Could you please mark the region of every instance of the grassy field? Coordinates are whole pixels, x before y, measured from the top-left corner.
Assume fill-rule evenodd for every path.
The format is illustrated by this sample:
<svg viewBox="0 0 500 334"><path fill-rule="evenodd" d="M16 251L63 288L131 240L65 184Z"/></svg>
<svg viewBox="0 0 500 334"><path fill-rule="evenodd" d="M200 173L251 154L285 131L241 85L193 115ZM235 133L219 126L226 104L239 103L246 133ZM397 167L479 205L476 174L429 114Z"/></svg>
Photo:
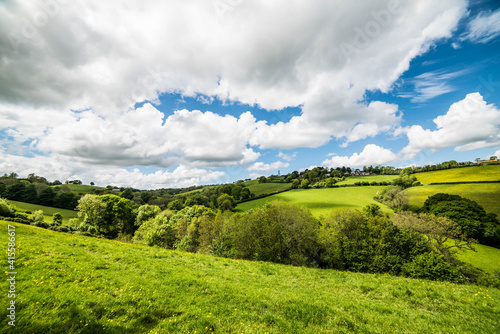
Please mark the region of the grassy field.
<svg viewBox="0 0 500 334"><path fill-rule="evenodd" d="M260 196L264 194L269 194L289 189L291 188L291 183L259 183L258 180L251 180L253 181L249 181L245 182L245 184L249 189L251 192L257 196Z"/></svg>
<svg viewBox="0 0 500 334"><path fill-rule="evenodd" d="M488 166L476 166L436 171L413 174L421 183L426 184L434 183L457 182L491 181L500 181L500 165L492 165Z"/></svg>
<svg viewBox="0 0 500 334"><path fill-rule="evenodd" d="M85 194L90 193L92 193L92 190L97 189L103 189L105 188L95 186L87 185L69 184L66 185L71 189L72 192Z"/></svg>
<svg viewBox="0 0 500 334"><path fill-rule="evenodd" d="M29 211L33 212L39 210L43 210L44 214L44 220L47 222L52 222L52 217L54 213L59 212L63 215L63 224L67 223L70 218L78 218L78 212L76 211L50 207L40 205L21 202L9 200L8 202L12 204L16 207L22 211Z"/></svg>
<svg viewBox="0 0 500 334"><path fill-rule="evenodd" d="M469 263L480 269L485 270L483 271L493 273L496 271L500 271L500 249L483 245L478 244L474 246L477 252L472 251L468 251L461 253L457 254L457 256L461 261Z"/></svg>
<svg viewBox="0 0 500 334"><path fill-rule="evenodd" d="M388 181L390 182L395 179L399 177L399 175L372 175L368 176L350 176L346 178L346 180L338 182L337 184L340 185L346 185L353 184L357 182L384 182Z"/></svg>
<svg viewBox="0 0 500 334"><path fill-rule="evenodd" d="M240 261L166 250L50 231L24 225L10 223L16 227L16 280L19 284L16 293L16 332L23 333L312 333L493 333L500 331L500 290L380 275L363 274L278 265L269 263ZM0 332L9 333L6 306L0 308ZM0 243L5 246L7 241L7 222L0 222ZM7 281L2 279L2 291L7 291ZM5 293L0 300L4 306L8 303Z"/></svg>
<svg viewBox="0 0 500 334"><path fill-rule="evenodd" d="M444 193L455 194L475 201L485 208L486 212L496 213L500 218L500 184L494 183L486 183L482 184L462 184L440 185L431 185L409 188L405 190L409 197L409 202L411 205L422 206L425 201L428 197L438 193Z"/></svg>
<svg viewBox="0 0 500 334"><path fill-rule="evenodd" d="M333 209L345 208L361 210L366 205L374 203L382 207L383 212L392 212L392 210L386 206L375 201L373 197L385 188L384 186L369 186L365 187L347 187L339 188L301 189L291 190L286 192L263 198L239 204L236 208L237 211L245 211L273 200L282 200L303 205L310 209L314 216L318 217L327 214Z"/></svg>

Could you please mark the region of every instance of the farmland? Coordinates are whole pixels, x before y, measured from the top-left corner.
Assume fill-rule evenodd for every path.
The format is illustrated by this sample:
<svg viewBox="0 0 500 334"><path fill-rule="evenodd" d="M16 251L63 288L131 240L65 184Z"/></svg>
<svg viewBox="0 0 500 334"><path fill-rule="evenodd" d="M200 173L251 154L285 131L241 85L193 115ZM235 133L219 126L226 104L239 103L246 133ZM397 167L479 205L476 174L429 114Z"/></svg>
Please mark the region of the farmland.
<svg viewBox="0 0 500 334"><path fill-rule="evenodd" d="M292 184L288 183L259 183L258 180L251 180L253 181L249 181L245 182L245 184L249 189L251 193L255 194L256 197L260 196L264 194L270 194L290 189Z"/></svg>
<svg viewBox="0 0 500 334"><path fill-rule="evenodd" d="M241 333L312 333L329 332L346 333L443 332L492 333L500 330L500 291L496 289L410 279L385 275L364 274L286 266L268 263L240 261L180 252L54 232L29 226L10 223L16 227L17 257L17 280L23 284L16 297L16 331L26 333L146 333ZM0 332L7 332L7 321L2 321ZM1 233L0 240L2 244L6 243L7 233ZM6 232L8 223L0 221L0 228ZM6 308L2 308L0 316L6 320Z"/></svg>
<svg viewBox="0 0 500 334"><path fill-rule="evenodd" d="M39 210L43 210L44 214L44 220L51 223L53 214L57 212L61 213L63 217L63 223L67 223L70 218L78 218L78 212L76 211L63 209L27 203L16 201L9 200L9 202L22 211L28 211L33 212Z"/></svg>
<svg viewBox="0 0 500 334"><path fill-rule="evenodd" d="M344 208L360 210L367 205L374 203L382 207L382 211L387 212L392 212L392 210L384 205L377 202L372 198L386 187L382 186L368 186L366 187L353 187L331 188L309 189L298 189L285 192L267 197L239 204L236 208L237 211L245 211L274 200L282 200L302 205L310 209L314 216L318 217L327 214L333 209L340 209Z"/></svg>
<svg viewBox="0 0 500 334"><path fill-rule="evenodd" d="M483 183L485 184L476 183L474 184L461 184L439 185L429 185L418 187L413 187L405 190L409 197L409 204L418 206L422 206L427 198L438 193L445 193L459 195L474 201L484 207L485 211L495 213L500 216L500 183Z"/></svg>
<svg viewBox="0 0 500 334"><path fill-rule="evenodd" d="M399 175L371 175L367 176L351 176L347 177L345 181L340 181L336 184L341 185L351 185L357 182L390 182L399 177Z"/></svg>
<svg viewBox="0 0 500 334"><path fill-rule="evenodd" d="M470 167L449 169L429 172L418 173L414 174L419 181L424 184L437 183L460 182L496 181L500 181L500 165L492 165L488 166L476 166Z"/></svg>
<svg viewBox="0 0 500 334"><path fill-rule="evenodd" d="M486 272L494 273L496 271L500 271L500 249L479 244L475 244L474 247L476 251L469 251L462 252L457 254L457 258L462 261L469 263L476 267L485 271Z"/></svg>

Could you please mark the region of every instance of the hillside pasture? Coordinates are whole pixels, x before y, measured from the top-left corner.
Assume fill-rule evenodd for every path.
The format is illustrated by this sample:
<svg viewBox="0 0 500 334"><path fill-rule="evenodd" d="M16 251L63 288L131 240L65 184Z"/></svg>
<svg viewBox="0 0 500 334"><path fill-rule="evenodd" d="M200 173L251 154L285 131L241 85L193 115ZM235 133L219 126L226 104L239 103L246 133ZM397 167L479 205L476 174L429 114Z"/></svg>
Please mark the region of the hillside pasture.
<svg viewBox="0 0 500 334"><path fill-rule="evenodd" d="M417 178L418 181L424 184L438 183L461 182L495 181L500 181L500 165L490 165L488 166L477 166L458 168L412 174Z"/></svg>
<svg viewBox="0 0 500 334"><path fill-rule="evenodd" d="M78 218L78 211L69 210L58 208L51 207L28 203L16 201L8 200L8 202L15 206L15 207L21 211L28 211L33 212L39 210L43 210L44 214L44 221L48 222L52 222L52 217L54 213L59 212L63 217L63 224L65 224L72 218Z"/></svg>
<svg viewBox="0 0 500 334"><path fill-rule="evenodd" d="M500 249L480 244L474 245L475 251L468 250L457 254L457 258L462 261L471 264L476 267L490 273L494 273L496 271L500 272Z"/></svg>
<svg viewBox="0 0 500 334"><path fill-rule="evenodd" d="M263 333L496 333L500 327L500 290L495 289L382 275L365 274L280 265L260 262L240 261L124 243L45 230L31 226L0 221L0 228L7 232L7 225L16 226L16 278L22 288L16 291L16 332L25 333ZM0 325L0 332L7 333L12 330L7 322L7 307L1 307L0 315L4 320ZM7 233L0 233L0 244L7 244ZM2 284L7 292L6 280Z"/></svg>
<svg viewBox="0 0 500 334"><path fill-rule="evenodd" d="M500 183L476 183L472 184L461 184L439 185L429 185L409 188L405 190L409 198L409 204L417 206L422 206L427 198L438 193L445 193L459 195L465 198L475 201L479 204L484 207L485 211L495 213L500 216Z"/></svg>
<svg viewBox="0 0 500 334"><path fill-rule="evenodd" d="M251 180L253 181L249 181L245 182L245 184L250 191L250 192L254 194L258 197L263 195L266 194L271 194L282 191L287 190L291 188L291 183L271 183L273 182L265 183L259 183L258 180Z"/></svg>
<svg viewBox="0 0 500 334"><path fill-rule="evenodd" d="M399 175L371 175L367 176L352 176L346 177L346 180L342 181L340 181L336 184L341 185L351 185L357 182L391 182L395 179L399 177Z"/></svg>
<svg viewBox="0 0 500 334"><path fill-rule="evenodd" d="M102 187L93 186L89 185L69 184L64 185L67 186L68 186L71 191L78 194L84 194L93 193L93 190L106 189ZM58 186L53 186L56 187Z"/></svg>
<svg viewBox="0 0 500 334"><path fill-rule="evenodd" d="M274 200L281 200L302 205L310 209L315 217L328 214L332 209L356 209L360 210L368 204L376 204L380 206L384 212L391 213L392 211L390 208L374 200L373 197L383 190L386 186L368 186L364 187L348 187L330 188L308 189L297 189L239 204L236 208L237 211L245 211L257 207Z"/></svg>

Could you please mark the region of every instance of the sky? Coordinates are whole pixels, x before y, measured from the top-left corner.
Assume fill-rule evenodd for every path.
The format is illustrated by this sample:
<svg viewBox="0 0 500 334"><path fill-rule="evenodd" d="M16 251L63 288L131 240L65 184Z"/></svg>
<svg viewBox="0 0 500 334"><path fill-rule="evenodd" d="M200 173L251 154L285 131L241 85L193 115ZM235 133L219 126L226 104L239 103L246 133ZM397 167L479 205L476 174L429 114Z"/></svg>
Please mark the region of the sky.
<svg viewBox="0 0 500 334"><path fill-rule="evenodd" d="M500 1L462 0L420 1L376 0L347 1L343 0L208 0L134 1L60 0L26 1L2 0L0 4L0 174L15 172L22 178L33 172L50 180L82 180L84 184L111 185L148 189L224 183L319 166L360 168L379 165L401 167L432 164L450 160L472 161L500 154Z"/></svg>

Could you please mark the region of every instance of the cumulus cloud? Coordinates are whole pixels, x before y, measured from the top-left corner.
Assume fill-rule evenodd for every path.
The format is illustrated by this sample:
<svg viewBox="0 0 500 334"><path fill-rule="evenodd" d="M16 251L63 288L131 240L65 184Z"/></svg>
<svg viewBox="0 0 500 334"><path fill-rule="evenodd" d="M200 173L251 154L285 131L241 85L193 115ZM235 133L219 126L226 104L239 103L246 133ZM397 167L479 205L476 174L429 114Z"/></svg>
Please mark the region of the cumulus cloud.
<svg viewBox="0 0 500 334"><path fill-rule="evenodd" d="M277 154L277 157L289 162L294 160L296 158L297 154L297 152L292 153L290 154L286 154L282 152L279 152L278 156Z"/></svg>
<svg viewBox="0 0 500 334"><path fill-rule="evenodd" d="M345 156L337 156L332 153L333 157L322 162L322 165L328 167L337 167L342 166L359 167L371 165L383 165L397 160L398 156L390 150L379 146L374 144L367 144L361 153L354 153L351 157Z"/></svg>
<svg viewBox="0 0 500 334"><path fill-rule="evenodd" d="M479 148L492 147L500 145L500 110L495 106L491 104L487 104L479 93L472 93L467 95L464 99L451 105L447 113L434 119L437 130L424 129L421 125L414 125L405 129L409 142L408 146L401 151L409 158L412 158L417 153L424 149L435 151L451 146L455 146L454 151L465 151Z"/></svg>
<svg viewBox="0 0 500 334"><path fill-rule="evenodd" d="M253 164L247 167L246 169L250 171L262 171L266 172L271 170L275 170L281 168L285 168L289 166L290 164L286 162L278 161L268 164L266 164L262 162L256 162Z"/></svg>
<svg viewBox="0 0 500 334"><path fill-rule="evenodd" d="M470 41L474 43L487 43L495 38L500 35L500 9L491 12L483 12L479 14L471 20L470 20L468 24L466 33L461 37L461 40L466 40Z"/></svg>
<svg viewBox="0 0 500 334"><path fill-rule="evenodd" d="M50 156L66 156L88 165L127 167L139 165L166 167L212 168L251 163L260 157L256 149L310 147L318 147L336 138L348 143L389 131L400 125L403 116L395 105L377 101L364 102L366 90L387 92L415 57L427 51L437 40L449 37L466 10L466 0L455 0L406 2L385 0L353 2L321 0L302 2L256 0L230 3L222 10L209 1L146 1L136 2L84 0L67 1L54 0L50 2L9 1L0 3L0 46L2 53L0 64L0 125L9 137L10 146ZM210 109L210 104L216 98L229 105L233 102L258 106L278 113L285 107L300 107L303 112L287 121L271 124L257 119L248 112L237 117L217 114L212 111L180 110L166 117L155 108L164 93L173 93L196 98ZM136 103L150 102L139 108Z"/></svg>
<svg viewBox="0 0 500 334"><path fill-rule="evenodd" d="M50 180L55 180L57 179L61 181L77 179L81 180L85 183L95 182L96 185L104 186L110 184L118 186L124 186L133 187L141 189L152 189L176 187L186 187L208 183L212 183L224 177L225 173L221 171L215 171L197 168L192 168L182 165L180 165L171 171L163 170L158 170L150 173L146 173L136 168L130 169L108 166L92 166L61 155L55 155L47 156L39 155L31 157L27 157L16 155L11 155L4 152L0 151L0 170L7 172L17 172L22 178L32 173L43 176Z"/></svg>

